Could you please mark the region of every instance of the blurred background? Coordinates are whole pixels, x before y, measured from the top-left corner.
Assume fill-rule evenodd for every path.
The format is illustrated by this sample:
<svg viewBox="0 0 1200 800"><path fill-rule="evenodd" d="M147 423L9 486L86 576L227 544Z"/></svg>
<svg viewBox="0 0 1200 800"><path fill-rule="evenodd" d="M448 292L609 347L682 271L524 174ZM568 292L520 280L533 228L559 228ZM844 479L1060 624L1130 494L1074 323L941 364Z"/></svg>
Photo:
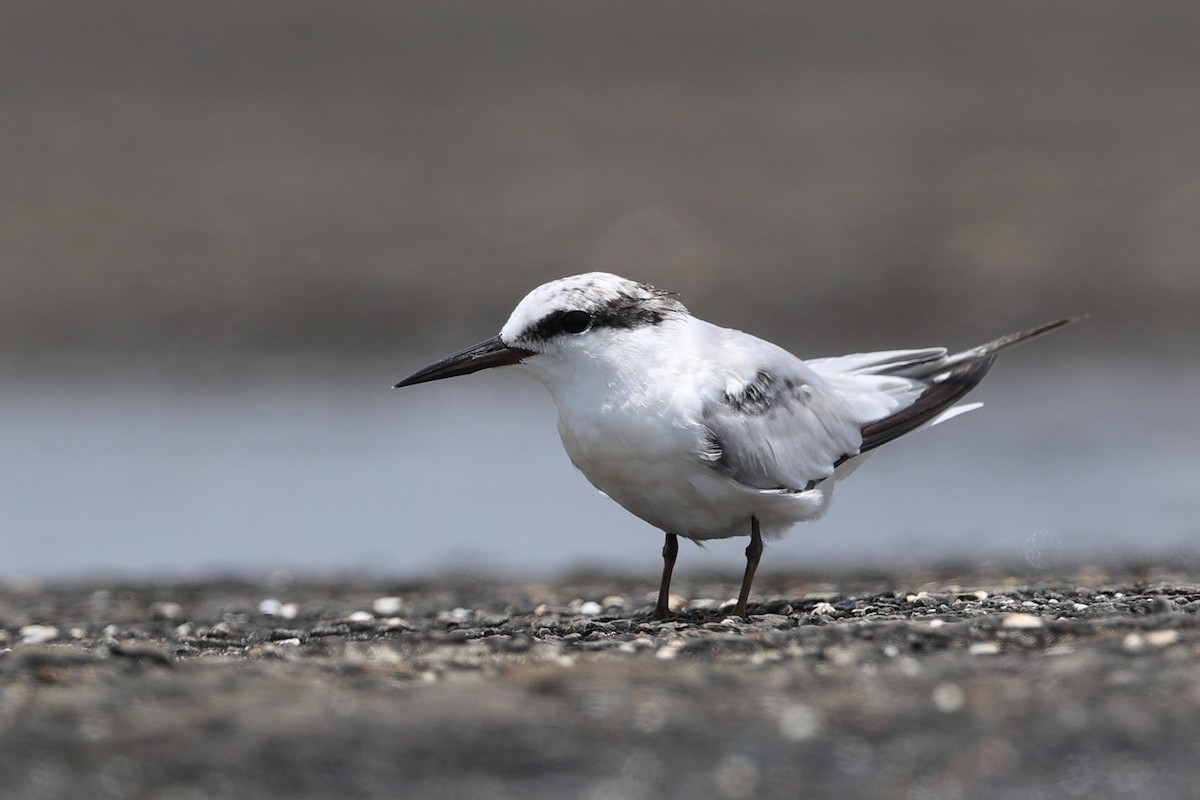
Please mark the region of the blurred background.
<svg viewBox="0 0 1200 800"><path fill-rule="evenodd" d="M151 577L214 571L419 574L455 568L504 570L535 576L578 566L658 571L660 535L594 492L560 452L550 398L525 376L493 373L393 393L389 385L431 361L492 335L531 287L566 274L603 269L672 289L701 317L768 337L803 356L935 344L963 346L1066 314L1091 312L1089 321L1005 356L977 393L988 408L890 447L841 487L830 515L769 547L767 568L1002 560L1042 567L1121 558L1200 567L1200 467L1195 460L1200 274L1200 10L1195 3L719 2L227 2L8 2L0 52L0 578L62 578L113 572ZM740 572L742 541L684 549L679 576L701 563Z"/></svg>

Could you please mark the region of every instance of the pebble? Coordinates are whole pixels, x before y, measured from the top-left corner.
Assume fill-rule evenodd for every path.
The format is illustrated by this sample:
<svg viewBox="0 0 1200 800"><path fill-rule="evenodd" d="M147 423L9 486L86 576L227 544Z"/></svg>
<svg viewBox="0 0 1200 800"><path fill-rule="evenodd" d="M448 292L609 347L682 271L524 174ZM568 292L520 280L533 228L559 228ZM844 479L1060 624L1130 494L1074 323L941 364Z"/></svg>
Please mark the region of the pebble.
<svg viewBox="0 0 1200 800"><path fill-rule="evenodd" d="M1155 596L1149 601L1148 605L1147 612L1153 614L1164 614L1176 611L1175 604L1168 598L1160 596Z"/></svg>
<svg viewBox="0 0 1200 800"><path fill-rule="evenodd" d="M1161 648L1169 646L1178 642L1180 637L1178 631L1173 629L1165 629L1145 632L1131 632L1124 637L1122 645L1125 650L1131 652L1138 652L1148 647Z"/></svg>
<svg viewBox="0 0 1200 800"><path fill-rule="evenodd" d="M405 619L400 617L388 617L378 621L380 625L379 632L388 632L408 630L414 630L414 626Z"/></svg>
<svg viewBox="0 0 1200 800"><path fill-rule="evenodd" d="M174 658L171 652L161 644L150 642L126 641L124 642L114 642L109 648L109 652L113 655L136 661L155 663L164 666L173 666Z"/></svg>
<svg viewBox="0 0 1200 800"><path fill-rule="evenodd" d="M294 603L285 603L273 598L268 598L263 600L258 604L257 609L260 613L266 616L273 616L285 619L294 619L298 613L298 606Z"/></svg>
<svg viewBox="0 0 1200 800"><path fill-rule="evenodd" d="M59 629L53 626L38 624L30 624L20 628L21 643L27 645L33 645L46 643L58 639L59 635Z"/></svg>
<svg viewBox="0 0 1200 800"><path fill-rule="evenodd" d="M944 682L936 686L932 693L932 700L936 708L943 713L952 713L961 709L965 701L965 695L961 687L954 683Z"/></svg>
<svg viewBox="0 0 1200 800"><path fill-rule="evenodd" d="M516 653L521 653L529 651L534 646L534 642L533 638L525 634L518 634L509 638L503 643L503 647L506 651Z"/></svg>
<svg viewBox="0 0 1200 800"><path fill-rule="evenodd" d="M1150 631L1145 634L1145 639L1148 644L1157 647L1165 647L1174 644L1179 641L1180 637L1179 632L1173 629L1160 630Z"/></svg>
<svg viewBox="0 0 1200 800"><path fill-rule="evenodd" d="M164 601L153 603L150 609L152 616L157 619L168 620L176 620L182 618L183 614L183 609L182 605L176 602Z"/></svg>
<svg viewBox="0 0 1200 800"><path fill-rule="evenodd" d="M1041 617L1032 614L1021 612L1008 614L1001 623L1001 627L1007 629L1026 630L1043 628L1045 624Z"/></svg>
<svg viewBox="0 0 1200 800"><path fill-rule="evenodd" d="M655 656L660 659L669 660L676 659L683 645L671 643L661 647L656 651Z"/></svg>
<svg viewBox="0 0 1200 800"><path fill-rule="evenodd" d="M57 645L45 646L34 645L15 651L8 651L14 654L11 661L4 661L6 669L34 671L44 668L72 668L96 665L103 660L100 653L73 647L66 647Z"/></svg>
<svg viewBox="0 0 1200 800"><path fill-rule="evenodd" d="M782 735L790 741L803 741L812 739L818 736L821 730L823 721L819 712L806 703L794 703L783 706L779 711L779 728Z"/></svg>
<svg viewBox="0 0 1200 800"><path fill-rule="evenodd" d="M457 608L450 611L442 611L437 613L435 619L439 624L449 626L457 626L466 622L470 615L464 608Z"/></svg>
<svg viewBox="0 0 1200 800"><path fill-rule="evenodd" d="M392 596L377 597L372 603L372 609L376 615L383 617L393 617L398 615L404 608L404 603L400 597Z"/></svg>
<svg viewBox="0 0 1200 800"><path fill-rule="evenodd" d="M343 625L315 625L309 632L310 637L324 637L345 635L350 632L349 626Z"/></svg>

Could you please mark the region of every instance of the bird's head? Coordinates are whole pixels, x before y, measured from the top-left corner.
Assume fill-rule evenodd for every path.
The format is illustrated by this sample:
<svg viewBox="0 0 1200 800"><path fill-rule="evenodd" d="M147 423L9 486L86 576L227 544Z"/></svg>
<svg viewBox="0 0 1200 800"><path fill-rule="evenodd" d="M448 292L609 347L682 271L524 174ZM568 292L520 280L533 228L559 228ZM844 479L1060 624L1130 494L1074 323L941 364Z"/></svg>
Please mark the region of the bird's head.
<svg viewBox="0 0 1200 800"><path fill-rule="evenodd" d="M491 367L522 364L541 377L559 366L597 358L614 351L620 342L631 340L634 332L687 316L687 309L670 293L608 273L594 272L569 277L546 283L530 292L516 307L498 335L421 370L397 384L396 388L470 373Z"/></svg>

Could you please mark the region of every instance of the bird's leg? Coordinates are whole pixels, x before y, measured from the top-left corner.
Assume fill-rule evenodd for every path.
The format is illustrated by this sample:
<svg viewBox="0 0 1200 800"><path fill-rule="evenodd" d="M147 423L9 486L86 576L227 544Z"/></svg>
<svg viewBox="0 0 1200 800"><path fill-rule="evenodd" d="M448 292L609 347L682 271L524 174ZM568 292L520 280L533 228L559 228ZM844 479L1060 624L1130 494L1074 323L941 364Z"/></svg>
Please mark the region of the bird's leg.
<svg viewBox="0 0 1200 800"><path fill-rule="evenodd" d="M669 588L678 551L678 536L673 533L667 533L662 551L663 562L663 569L658 600L651 619L664 620L670 618L669 599Z"/></svg>
<svg viewBox="0 0 1200 800"><path fill-rule="evenodd" d="M747 562L739 597L733 613L744 618L748 618L746 607L751 587L763 550L763 544L761 536L759 522L756 516L751 516L751 540L745 551Z"/></svg>

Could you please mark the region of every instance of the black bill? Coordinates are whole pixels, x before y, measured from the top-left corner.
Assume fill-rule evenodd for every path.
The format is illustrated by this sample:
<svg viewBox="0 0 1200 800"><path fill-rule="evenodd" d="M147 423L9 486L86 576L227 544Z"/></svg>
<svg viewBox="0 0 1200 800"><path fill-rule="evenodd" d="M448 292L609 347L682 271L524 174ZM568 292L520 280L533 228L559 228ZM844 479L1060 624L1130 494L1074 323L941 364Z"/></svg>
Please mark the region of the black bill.
<svg viewBox="0 0 1200 800"><path fill-rule="evenodd" d="M398 388L441 379L473 373L487 368L517 364L526 357L534 355L534 351L507 346L498 335L418 371L394 386Z"/></svg>

